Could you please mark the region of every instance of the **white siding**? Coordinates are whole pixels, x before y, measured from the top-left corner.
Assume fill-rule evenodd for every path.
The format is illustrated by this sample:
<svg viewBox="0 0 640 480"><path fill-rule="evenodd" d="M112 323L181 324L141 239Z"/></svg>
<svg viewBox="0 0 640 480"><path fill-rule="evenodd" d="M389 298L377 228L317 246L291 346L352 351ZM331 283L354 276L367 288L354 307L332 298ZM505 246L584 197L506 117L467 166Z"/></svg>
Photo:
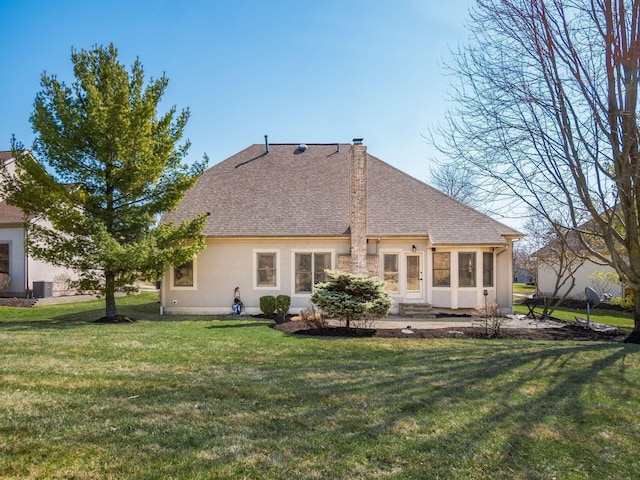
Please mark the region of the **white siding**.
<svg viewBox="0 0 640 480"><path fill-rule="evenodd" d="M570 298L582 299L586 298L584 292L586 287L594 288L600 294L610 293L614 298L623 296L623 285L619 282L611 283L594 280L596 272L610 273L615 271L611 267L600 265L588 260L575 272L574 276L576 281L575 286L569 293ZM553 269L543 264L538 265L537 280L537 288L540 293L550 295L553 291L556 280L556 274ZM557 295L561 296L566 292L571 284L570 279Z"/></svg>

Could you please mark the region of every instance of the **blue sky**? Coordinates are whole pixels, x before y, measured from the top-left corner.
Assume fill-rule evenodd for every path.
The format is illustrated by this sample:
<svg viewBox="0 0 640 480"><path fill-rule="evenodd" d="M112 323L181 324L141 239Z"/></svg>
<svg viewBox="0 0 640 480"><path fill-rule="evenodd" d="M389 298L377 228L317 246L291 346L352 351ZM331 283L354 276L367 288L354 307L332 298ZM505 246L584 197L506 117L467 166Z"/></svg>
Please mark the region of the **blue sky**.
<svg viewBox="0 0 640 480"><path fill-rule="evenodd" d="M166 74L170 81L161 112L171 105L190 109L191 117L185 133L192 143L189 160L199 159L206 151L213 165L253 143L262 143L266 133L272 143L318 143L349 142L355 137L363 137L370 153L421 180L428 180L429 158L437 154L422 137L444 114L449 81L442 64L450 60L450 50L468 38L465 26L472 0L298 0L122 1L75 1L0 0L0 51L4 73L0 77L0 150L9 148L11 134L28 147L34 139L29 120L43 70L72 84L71 48L82 49L113 43L118 48L120 61L128 66L139 56L148 78Z"/></svg>

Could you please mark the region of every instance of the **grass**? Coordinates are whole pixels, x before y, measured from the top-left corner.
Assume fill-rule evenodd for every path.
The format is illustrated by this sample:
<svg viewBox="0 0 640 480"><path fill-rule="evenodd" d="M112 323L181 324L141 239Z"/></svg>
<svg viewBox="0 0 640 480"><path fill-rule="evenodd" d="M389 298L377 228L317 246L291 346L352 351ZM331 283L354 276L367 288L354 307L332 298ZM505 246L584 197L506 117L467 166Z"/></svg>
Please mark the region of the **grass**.
<svg viewBox="0 0 640 480"><path fill-rule="evenodd" d="M536 293L536 286L534 285L529 285L522 283L514 283L513 286L513 292L514 294L525 295L531 295Z"/></svg>
<svg viewBox="0 0 640 480"><path fill-rule="evenodd" d="M634 325L633 319L631 313L604 309L596 309L590 309L590 320L595 322L631 330ZM573 322L576 316L587 318L586 306L584 309L574 309L562 307L556 307L551 315L552 317L569 322ZM514 304L514 311L517 313L528 314L528 306ZM543 310L543 306L535 306L534 313L541 315Z"/></svg>
<svg viewBox="0 0 640 480"><path fill-rule="evenodd" d="M102 315L102 303L37 307L29 310L0 308L0 478L289 479L393 479L432 478L461 479L636 478L640 465L637 448L640 443L640 349L637 345L584 342L481 341L459 340L300 338L279 333L257 319L217 320L207 317L159 317L154 297L147 294L120 300L120 312L140 319L135 324L99 325L90 322Z"/></svg>

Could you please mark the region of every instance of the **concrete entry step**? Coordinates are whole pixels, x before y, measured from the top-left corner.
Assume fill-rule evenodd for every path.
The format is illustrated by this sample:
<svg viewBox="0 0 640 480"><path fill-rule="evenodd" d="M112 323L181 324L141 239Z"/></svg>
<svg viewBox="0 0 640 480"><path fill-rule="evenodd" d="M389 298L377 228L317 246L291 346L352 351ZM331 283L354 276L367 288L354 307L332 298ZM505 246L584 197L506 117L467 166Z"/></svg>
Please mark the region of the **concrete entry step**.
<svg viewBox="0 0 640 480"><path fill-rule="evenodd" d="M399 315L405 317L422 318L431 319L436 318L436 314L433 311L431 304L423 303L399 303Z"/></svg>

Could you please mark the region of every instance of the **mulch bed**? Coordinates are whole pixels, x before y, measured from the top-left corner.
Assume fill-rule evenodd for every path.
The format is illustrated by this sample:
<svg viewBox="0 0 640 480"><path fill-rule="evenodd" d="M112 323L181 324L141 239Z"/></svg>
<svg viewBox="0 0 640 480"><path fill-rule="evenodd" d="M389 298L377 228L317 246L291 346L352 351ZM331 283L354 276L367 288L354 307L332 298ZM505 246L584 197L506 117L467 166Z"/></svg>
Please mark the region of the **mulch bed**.
<svg viewBox="0 0 640 480"><path fill-rule="evenodd" d="M313 336L350 337L408 338L460 338L483 339L491 338L508 339L595 341L640 343L640 339L629 337L628 332L619 331L611 333L598 332L571 325L567 325L560 328L503 328L497 337L488 337L483 328L475 327L464 327L429 329L416 329L409 333L400 328L396 329L349 329L341 327L314 328L314 326L303 322L297 321L271 325L274 329L291 334Z"/></svg>
<svg viewBox="0 0 640 480"><path fill-rule="evenodd" d="M8 298L0 297L0 306L15 307L31 307L35 301L34 299L20 298L6 297Z"/></svg>

